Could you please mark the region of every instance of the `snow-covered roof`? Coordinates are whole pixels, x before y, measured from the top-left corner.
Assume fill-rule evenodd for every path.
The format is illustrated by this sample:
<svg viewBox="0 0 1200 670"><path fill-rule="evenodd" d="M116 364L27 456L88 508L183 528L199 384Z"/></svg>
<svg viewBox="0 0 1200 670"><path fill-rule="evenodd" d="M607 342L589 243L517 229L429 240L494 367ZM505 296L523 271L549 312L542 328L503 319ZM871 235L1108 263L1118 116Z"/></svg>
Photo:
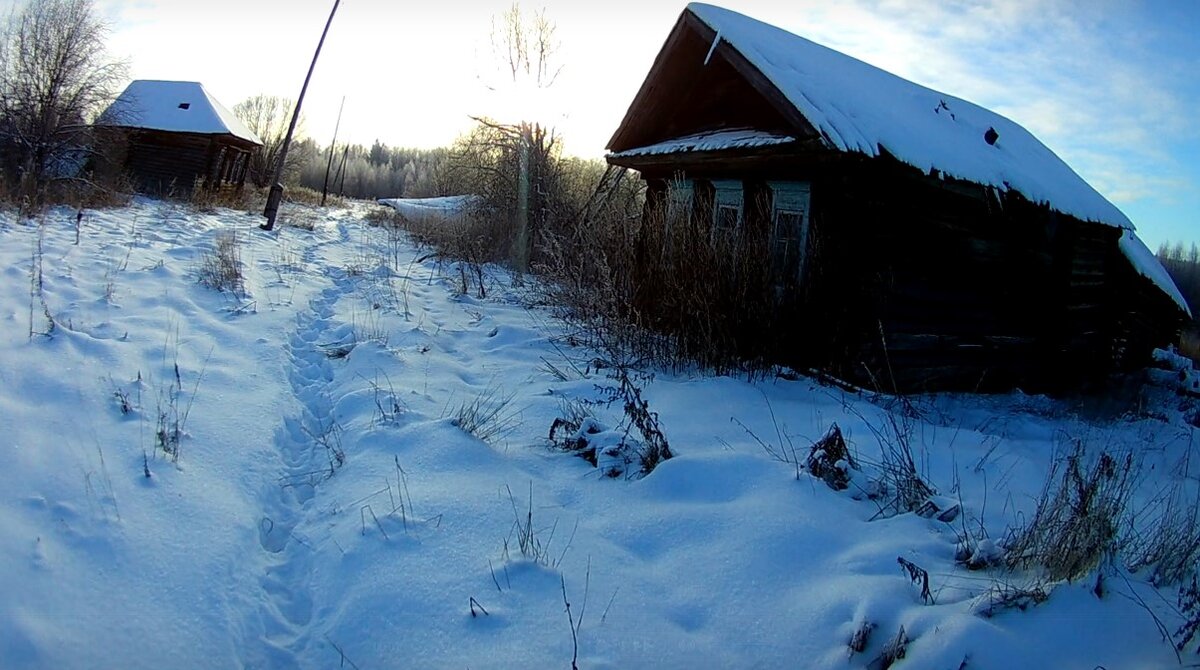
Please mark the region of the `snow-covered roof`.
<svg viewBox="0 0 1200 670"><path fill-rule="evenodd" d="M1029 199L1078 218L1131 229L1130 220L1033 135L1011 120L967 101L922 86L771 25L716 6L693 2L686 8L717 33L717 38L739 52L771 82L833 148L876 156L883 151L928 173L934 168L949 176L1005 190L1014 189ZM998 134L994 146L983 139L990 128Z"/></svg>
<svg viewBox="0 0 1200 670"><path fill-rule="evenodd" d="M1149 279L1165 293L1190 316L1192 315L1186 301L1168 273L1151 250L1141 241L1133 231L1126 229L1119 240L1119 248L1138 273Z"/></svg>
<svg viewBox="0 0 1200 670"><path fill-rule="evenodd" d="M97 124L190 133L231 135L261 145L262 141L232 113L206 91L202 84L195 82L152 80L134 80L101 117Z"/></svg>
<svg viewBox="0 0 1200 670"><path fill-rule="evenodd" d="M665 154L672 153L709 151L777 145L796 141L793 137L749 129L735 129L703 132L611 154L614 157L627 157Z"/></svg>
<svg viewBox="0 0 1200 670"><path fill-rule="evenodd" d="M1119 246L1136 271L1152 281L1190 315L1186 302L1161 264L1135 235L1133 222L1025 128L1003 116L972 103L917 84L779 28L726 9L701 3L690 3L686 9L715 31L714 49L721 40L740 53L799 111L833 149L876 156L884 152L929 174L935 169L944 175L992 187L1002 191L1015 190L1028 199L1077 218L1124 229ZM613 156L624 156L754 145L733 143L746 131L732 133L727 147L717 147L715 135L709 137L710 144L697 143L697 136L669 140L652 146L629 150Z"/></svg>

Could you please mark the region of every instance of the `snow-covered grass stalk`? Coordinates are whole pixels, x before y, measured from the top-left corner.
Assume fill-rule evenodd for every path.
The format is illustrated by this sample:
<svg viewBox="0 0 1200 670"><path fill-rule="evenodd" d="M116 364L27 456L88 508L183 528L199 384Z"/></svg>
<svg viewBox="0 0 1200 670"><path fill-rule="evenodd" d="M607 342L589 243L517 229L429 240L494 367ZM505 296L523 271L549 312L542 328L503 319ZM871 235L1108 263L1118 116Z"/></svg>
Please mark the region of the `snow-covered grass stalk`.
<svg viewBox="0 0 1200 670"><path fill-rule="evenodd" d="M220 232L216 237L214 248L202 255L198 272L198 283L221 292L227 291L240 296L244 291L244 281L239 240L235 231Z"/></svg>
<svg viewBox="0 0 1200 670"><path fill-rule="evenodd" d="M210 351L200 372L193 385L186 404L181 411L179 405L179 399L183 392L182 378L177 357L172 362L173 380L158 389L156 407L155 448L177 463L181 453L181 445L188 419L213 351Z"/></svg>
<svg viewBox="0 0 1200 670"><path fill-rule="evenodd" d="M1200 487L1190 493L1185 490L1185 485L1189 480L1190 462L1192 451L1190 447L1180 466L1184 476L1176 480L1168 490L1146 504L1142 513L1134 515L1135 519L1129 530L1128 546L1125 551L1126 563L1132 571L1150 567L1152 583L1162 586L1185 584L1200 569ZM1139 523L1138 516L1146 519L1144 523Z"/></svg>
<svg viewBox="0 0 1200 670"><path fill-rule="evenodd" d="M370 386L373 393L375 411L371 422L371 426L386 425L395 425L405 408L396 392L389 376L381 370L377 369L375 379L369 379L362 375L359 376ZM379 381L379 374L382 374L386 388Z"/></svg>
<svg viewBox="0 0 1200 670"><path fill-rule="evenodd" d="M1138 468L1132 453L1115 454L1103 449L1098 455L1090 456L1083 440L1064 435L1060 437L1069 445L1069 451L1060 452L1053 462L1033 515L1025 525L1011 530L1004 543L1006 550L1005 562L1010 569L1037 569L1052 581L1079 579L1117 555L1122 539L1127 507L1138 477Z"/></svg>
<svg viewBox="0 0 1200 670"><path fill-rule="evenodd" d="M763 450L769 457L782 463L792 466L796 469L797 478L799 480L800 460L790 437L781 424L768 397L764 392L763 397L770 416L775 434L775 439L771 441L765 441L761 438L747 425L735 417L730 417L732 421L741 427Z"/></svg>
<svg viewBox="0 0 1200 670"><path fill-rule="evenodd" d="M494 385L488 387L473 398L460 404L454 413L452 421L457 427L490 445L496 439L505 437L519 426L519 411L510 406L516 393L505 393L499 386Z"/></svg>
<svg viewBox="0 0 1200 670"><path fill-rule="evenodd" d="M506 484L506 488L514 516L514 521L503 543L503 557L507 561L512 559L511 549L515 546L521 557L542 566L556 569L561 563L570 547L574 537L574 531L557 557L551 550L558 524L557 518L548 530L546 535L534 525L532 485L531 480L527 502L524 511L520 509L510 488Z"/></svg>
<svg viewBox="0 0 1200 670"><path fill-rule="evenodd" d="M875 489L871 495L881 507L877 516L887 516L917 511L936 492L919 470L913 449L913 444L916 421L915 412L906 404L900 408L889 408L885 410L880 421L872 421L856 409L849 408L869 429L880 445L880 459L878 463L870 463L878 473Z"/></svg>
<svg viewBox="0 0 1200 670"><path fill-rule="evenodd" d="M56 325L56 321L51 313L45 297L43 268L45 220L39 220L34 246L31 256L30 277L30 294L28 339L32 340L35 335L43 335L48 337L53 335ZM40 307L40 311L45 320L43 330L38 330L35 314L36 314L35 304Z"/></svg>
<svg viewBox="0 0 1200 670"><path fill-rule="evenodd" d="M376 342L381 346L386 347L389 341L389 332L380 317L378 309L374 309L374 305L368 302L351 314L351 328L355 345L367 342Z"/></svg>
<svg viewBox="0 0 1200 670"><path fill-rule="evenodd" d="M302 427L303 432L313 441L315 445L323 448L326 454L328 462L328 470L325 474L326 478L330 478L345 464L346 454L342 444L341 436L343 431L342 427L331 414L327 421L318 417L316 429L306 426Z"/></svg>

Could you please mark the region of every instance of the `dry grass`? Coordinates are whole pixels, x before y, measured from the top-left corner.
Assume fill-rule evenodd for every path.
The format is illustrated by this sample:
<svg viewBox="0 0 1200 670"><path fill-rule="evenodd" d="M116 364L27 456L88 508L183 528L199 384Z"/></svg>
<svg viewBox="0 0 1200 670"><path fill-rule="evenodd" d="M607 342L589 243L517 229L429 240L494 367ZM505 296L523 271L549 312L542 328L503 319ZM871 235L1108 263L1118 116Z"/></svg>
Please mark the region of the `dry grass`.
<svg viewBox="0 0 1200 670"><path fill-rule="evenodd" d="M1105 450L1090 459L1083 441L1063 436L1070 450L1061 452L1052 465L1033 516L1027 524L1010 532L1003 544L1007 550L1005 561L1010 569L1039 569L1049 581L1076 580L1115 557L1120 549L1128 502L1135 484L1137 470L1131 453L1114 455Z"/></svg>
<svg viewBox="0 0 1200 670"><path fill-rule="evenodd" d="M317 207L321 206L321 192L307 187L293 185L285 188L284 195L284 200L288 202L312 206ZM347 204L347 199L332 193L327 193L326 198L325 207L345 207Z"/></svg>
<svg viewBox="0 0 1200 670"><path fill-rule="evenodd" d="M240 243L236 232L228 231L217 234L213 250L203 253L198 270L198 280L200 284L221 292L229 292L240 296L244 291L244 281L240 251Z"/></svg>
<svg viewBox="0 0 1200 670"><path fill-rule="evenodd" d="M202 212L212 212L219 208L224 208L249 211L262 208L265 203L265 190L257 189L251 186L246 186L240 189L233 186L224 186L216 188L208 188L198 181L188 197L188 203L194 208Z"/></svg>
<svg viewBox="0 0 1200 670"><path fill-rule="evenodd" d="M490 386L470 400L460 404L454 413L452 423L462 430L489 444L505 437L520 425L520 411L510 406L516 394L503 392L499 386Z"/></svg>

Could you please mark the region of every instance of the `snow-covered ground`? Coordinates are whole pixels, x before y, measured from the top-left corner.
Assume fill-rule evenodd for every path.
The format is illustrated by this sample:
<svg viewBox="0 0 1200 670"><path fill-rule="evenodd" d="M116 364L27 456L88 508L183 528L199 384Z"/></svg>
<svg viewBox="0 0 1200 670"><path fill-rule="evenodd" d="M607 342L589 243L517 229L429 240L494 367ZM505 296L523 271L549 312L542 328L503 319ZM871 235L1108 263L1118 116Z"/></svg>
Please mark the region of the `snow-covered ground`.
<svg viewBox="0 0 1200 670"><path fill-rule="evenodd" d="M543 308L531 308L507 274L492 269L486 299L459 293L461 274L360 220L370 204L325 212L287 208L315 226L262 232L257 216L140 200L125 209L85 212L77 245L74 211L59 209L31 222L0 214L0 455L0 666L7 668L213 668L570 667L576 650L579 668L865 667L903 626L910 641L901 668L1159 668L1178 662L1150 612L1172 633L1181 622L1172 588L1154 589L1145 573L1116 572L1097 598L1094 577L1057 586L1040 606L983 613L994 585L1025 583L1030 576L967 570L953 562L958 533L986 528L994 540L1031 513L1053 459L1070 443L1139 454L1144 477L1135 505L1197 475L1185 465L1195 434L1166 392L1138 418L1085 420L1064 403L1026 395L920 397L910 409L913 451L945 506L961 502L963 514L951 524L911 514L886 516L860 492L880 454L889 403L802 379L758 381L656 371L642 389L676 455L643 479L606 478L586 461L550 448L547 436L566 406L600 398L611 381ZM760 447L792 443L801 456L836 422L864 467L849 490L838 492ZM206 258L229 233L237 233L245 289L221 293L197 282ZM498 425L486 443L459 427L460 406L499 407ZM932 605L897 563L901 558L929 572ZM620 403L590 405L599 424L621 426ZM851 653L846 643L865 622L876 626L862 653ZM162 427L172 454L157 446Z"/></svg>

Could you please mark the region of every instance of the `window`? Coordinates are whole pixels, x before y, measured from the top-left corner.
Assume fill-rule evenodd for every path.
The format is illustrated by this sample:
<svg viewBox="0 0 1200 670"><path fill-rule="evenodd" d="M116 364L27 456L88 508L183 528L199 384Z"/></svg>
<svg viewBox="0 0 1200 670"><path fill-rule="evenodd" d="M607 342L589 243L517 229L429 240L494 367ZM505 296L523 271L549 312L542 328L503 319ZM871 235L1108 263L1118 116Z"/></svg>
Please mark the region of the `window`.
<svg viewBox="0 0 1200 670"><path fill-rule="evenodd" d="M178 108L184 110L188 110L190 107L190 103L186 102L183 102L179 103Z"/></svg>
<svg viewBox="0 0 1200 670"><path fill-rule="evenodd" d="M690 216L693 200L694 186L692 181L679 178L675 178L668 183L667 226L669 231L672 221L676 220L685 221Z"/></svg>
<svg viewBox="0 0 1200 670"><path fill-rule="evenodd" d="M806 255L809 226L810 186L805 182L768 182L772 200L771 217L772 224L771 235L772 260L781 283L800 282L803 275Z"/></svg>
<svg viewBox="0 0 1200 670"><path fill-rule="evenodd" d="M713 229L714 236L723 235L731 237L740 230L743 221L744 209L744 193L742 181L737 180L716 180L712 182L714 190Z"/></svg>

